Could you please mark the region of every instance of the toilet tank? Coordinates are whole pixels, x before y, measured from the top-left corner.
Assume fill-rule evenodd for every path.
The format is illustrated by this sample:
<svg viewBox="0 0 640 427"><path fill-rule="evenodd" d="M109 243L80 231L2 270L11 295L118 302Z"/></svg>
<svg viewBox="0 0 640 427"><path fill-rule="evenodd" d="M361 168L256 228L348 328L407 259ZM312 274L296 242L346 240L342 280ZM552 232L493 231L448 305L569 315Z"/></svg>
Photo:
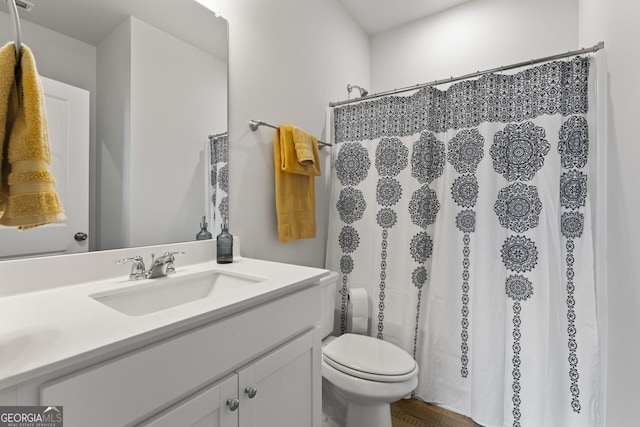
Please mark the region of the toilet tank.
<svg viewBox="0 0 640 427"><path fill-rule="evenodd" d="M321 297L321 318L319 326L322 333L322 337L323 339L333 333L335 313L334 314L337 295L338 273L331 271L330 274L320 279Z"/></svg>

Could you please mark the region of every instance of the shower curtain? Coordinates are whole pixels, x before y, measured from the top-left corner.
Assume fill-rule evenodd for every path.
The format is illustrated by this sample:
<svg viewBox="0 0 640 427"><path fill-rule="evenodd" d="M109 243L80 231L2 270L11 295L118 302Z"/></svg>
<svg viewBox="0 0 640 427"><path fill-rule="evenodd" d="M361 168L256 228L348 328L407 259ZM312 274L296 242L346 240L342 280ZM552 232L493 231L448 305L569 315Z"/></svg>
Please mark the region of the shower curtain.
<svg viewBox="0 0 640 427"><path fill-rule="evenodd" d="M511 75L492 74L452 85L447 89L425 88L408 97L392 96L334 108L334 142L327 267L341 273L337 299L339 332L346 332L347 292L352 288L367 288L371 304L370 335L397 344L415 357L421 370L415 396L468 415L483 426L584 427L599 425L599 345L594 264L592 190L595 180L595 136L592 57L577 57L571 60L546 63Z"/></svg>
<svg viewBox="0 0 640 427"><path fill-rule="evenodd" d="M228 169L228 133L215 135L208 140L208 147L209 159L206 179L208 183L207 188L207 212L209 224L209 230L214 237L221 231L221 226L229 220L228 188L229 182L228 178L229 174Z"/></svg>

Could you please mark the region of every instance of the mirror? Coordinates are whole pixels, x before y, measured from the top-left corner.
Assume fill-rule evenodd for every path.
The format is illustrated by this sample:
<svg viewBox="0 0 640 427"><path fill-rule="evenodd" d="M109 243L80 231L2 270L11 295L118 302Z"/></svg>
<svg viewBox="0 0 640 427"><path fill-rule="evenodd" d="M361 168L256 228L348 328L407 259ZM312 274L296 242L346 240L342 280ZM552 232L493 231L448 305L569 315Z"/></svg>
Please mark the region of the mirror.
<svg viewBox="0 0 640 427"><path fill-rule="evenodd" d="M227 112L228 26L225 20L195 0L158 0L152 1L112 0L28 0L35 5L30 12L19 10L23 42L33 50L39 74L44 77L88 91L88 179L70 174L69 182L88 180L88 198L89 224L86 230L70 230L65 239L72 241L76 232L87 232L89 239L79 244L79 251L111 249L195 240L203 214L207 216L210 231L215 239L223 215L228 215L227 181L228 165ZM0 2L0 45L14 40L13 28L7 6ZM0 259L31 255L26 253L0 254ZM32 230L18 233L10 238L23 239ZM3 248L13 245L2 235ZM56 250L47 250L46 255L62 253ZM65 202L67 213L74 208ZM75 193L72 186L66 192Z"/></svg>

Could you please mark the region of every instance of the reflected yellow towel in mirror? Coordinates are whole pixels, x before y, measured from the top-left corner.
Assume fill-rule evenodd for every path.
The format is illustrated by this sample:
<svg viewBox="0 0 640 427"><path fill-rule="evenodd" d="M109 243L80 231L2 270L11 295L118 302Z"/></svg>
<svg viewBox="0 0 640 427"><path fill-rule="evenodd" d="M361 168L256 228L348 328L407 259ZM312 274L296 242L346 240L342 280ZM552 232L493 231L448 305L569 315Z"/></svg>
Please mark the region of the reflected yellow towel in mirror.
<svg viewBox="0 0 640 427"><path fill-rule="evenodd" d="M0 224L17 227L23 230L66 219L64 209L55 190L55 180L49 170L50 160L50 150L43 94L32 51L26 46L22 45L20 65L16 67L15 48L12 41L0 49L0 142L2 146L0 153Z"/></svg>
<svg viewBox="0 0 640 427"><path fill-rule="evenodd" d="M317 139L300 129L290 126L281 126L275 131L274 144L275 195L279 242L286 243L299 239L314 238L316 234L315 207L315 176L321 175Z"/></svg>

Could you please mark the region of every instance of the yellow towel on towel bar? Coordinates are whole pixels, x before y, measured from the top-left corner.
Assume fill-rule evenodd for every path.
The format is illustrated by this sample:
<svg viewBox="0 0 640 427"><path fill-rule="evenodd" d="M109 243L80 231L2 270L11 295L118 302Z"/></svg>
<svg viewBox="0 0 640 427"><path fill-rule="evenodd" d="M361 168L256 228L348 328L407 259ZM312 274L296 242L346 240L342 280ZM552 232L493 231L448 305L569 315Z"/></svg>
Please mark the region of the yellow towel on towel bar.
<svg viewBox="0 0 640 427"><path fill-rule="evenodd" d="M0 224L27 229L66 219L64 211L55 189L55 180L49 171L50 157L50 150L43 95L32 52L27 46L22 45L20 65L16 68L15 48L13 43L9 43L0 49L0 142L2 146L0 152Z"/></svg>
<svg viewBox="0 0 640 427"><path fill-rule="evenodd" d="M304 157L309 150L313 155L313 164L302 164L297 156L294 138L294 128L290 126L281 126L275 131L274 144L275 195L279 242L286 243L299 239L314 238L316 234L315 209L315 176L320 175L319 155L317 145L317 140L312 136L301 130L296 130L296 137L300 140L304 139L308 141L300 141ZM304 145L308 143L314 144L310 147Z"/></svg>
<svg viewBox="0 0 640 427"><path fill-rule="evenodd" d="M319 150L316 138L303 130L292 126L281 126L279 129L280 133L281 169L286 172L304 175L320 176L321 174L319 159Z"/></svg>

